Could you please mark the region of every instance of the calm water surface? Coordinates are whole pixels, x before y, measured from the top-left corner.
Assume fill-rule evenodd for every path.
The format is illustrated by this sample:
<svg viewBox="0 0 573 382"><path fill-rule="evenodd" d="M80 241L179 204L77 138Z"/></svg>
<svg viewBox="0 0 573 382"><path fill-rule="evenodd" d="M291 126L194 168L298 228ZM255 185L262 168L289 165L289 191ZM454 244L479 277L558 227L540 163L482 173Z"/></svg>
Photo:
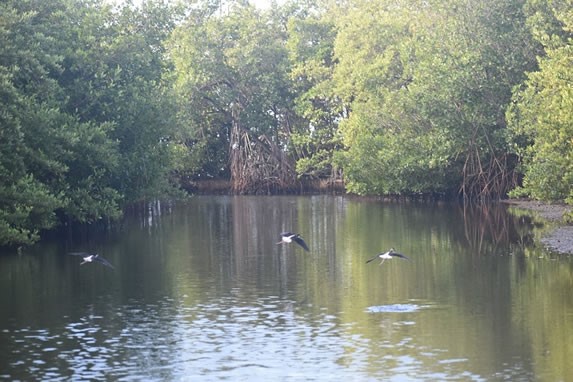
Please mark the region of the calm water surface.
<svg viewBox="0 0 573 382"><path fill-rule="evenodd" d="M155 203L127 215L122 225L106 230L96 227L59 238L50 238L18 255L9 253L0 256L0 380L42 380L195 381L225 380L409 381L446 380L573 381L573 262L567 257L545 252L532 237L541 228L528 217L509 214L503 205L475 208L444 204L395 203L327 196L293 197L198 197L185 203ZM97 251L114 263L115 271L98 264L79 265L81 259L66 255L67 251ZM277 245L280 231L300 232L312 250L307 253L295 245ZM412 259L365 263L366 259L392 246Z"/></svg>

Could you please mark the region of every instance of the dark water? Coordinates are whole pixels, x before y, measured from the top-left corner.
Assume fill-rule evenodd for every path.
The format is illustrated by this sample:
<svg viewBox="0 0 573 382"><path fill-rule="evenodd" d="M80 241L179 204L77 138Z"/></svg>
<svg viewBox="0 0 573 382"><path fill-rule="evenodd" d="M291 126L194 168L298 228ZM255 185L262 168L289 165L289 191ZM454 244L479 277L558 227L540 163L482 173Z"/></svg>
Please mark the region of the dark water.
<svg viewBox="0 0 573 382"><path fill-rule="evenodd" d="M107 231L96 227L58 239L49 239L19 255L9 253L0 258L0 380L117 380L121 381L212 380L250 381L257 380L379 381L448 380L573 381L573 263L568 257L553 255L537 246L535 238L543 230L526 215L508 214L504 206L474 207L383 202L325 196L308 197L197 197L184 204L153 204L129 214L121 225ZM115 270L96 264L79 265L81 259L66 255L67 251L97 250L114 264ZM308 254L294 244L277 246L278 233L287 230L300 232L312 250ZM412 259L365 263L369 257L392 246Z"/></svg>

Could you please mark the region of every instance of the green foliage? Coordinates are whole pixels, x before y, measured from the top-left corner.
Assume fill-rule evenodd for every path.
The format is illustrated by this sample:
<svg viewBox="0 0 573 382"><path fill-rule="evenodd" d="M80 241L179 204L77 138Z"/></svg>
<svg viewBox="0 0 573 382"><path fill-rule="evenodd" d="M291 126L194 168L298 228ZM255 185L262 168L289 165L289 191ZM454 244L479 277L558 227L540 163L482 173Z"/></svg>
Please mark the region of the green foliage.
<svg viewBox="0 0 573 382"><path fill-rule="evenodd" d="M338 97L348 100L351 114L341 127L347 149L341 157L349 190L360 193L455 193L459 190L465 195L503 195L511 184L505 180L512 169L501 166L506 147L503 131L505 107L509 101L512 87L522 79L524 69L530 64L527 36L520 23L524 21L521 1L476 3L462 0L431 3L414 1L403 2L399 5L383 2L356 2L356 6L341 19L335 47L337 64L334 75Z"/></svg>
<svg viewBox="0 0 573 382"><path fill-rule="evenodd" d="M115 12L104 8L91 8L83 11L89 13L82 16L87 22L80 24L79 38L68 46L64 63L64 75L60 77L60 83L69 95L66 111L79 114L82 121L94 121L112 123L113 128L106 135L112 140L118 142L119 155L118 160L121 164L114 173L110 185L126 198L127 202L153 198L164 194L170 189L169 176L174 158L170 145L177 144L179 134L176 128L176 104L168 89L170 85L164 79L164 73L168 70L163 42L169 35L174 26L174 11L159 2L146 2L139 8L124 7ZM87 45L95 48L86 50Z"/></svg>
<svg viewBox="0 0 573 382"><path fill-rule="evenodd" d="M519 157L523 183L513 194L573 203L573 134L571 77L573 14L570 0L484 0L330 1L296 0L265 12L243 1L195 1L185 9L157 0L147 0L136 6L129 2L115 8L95 0L8 0L0 3L0 246L34 242L41 231L57 225L59 218L88 223L105 217L118 218L124 204L174 193L179 180L224 177L242 178L248 181L275 181L288 189L298 177L344 178L348 191L360 194L462 194L467 197L502 196L516 183L515 163Z"/></svg>
<svg viewBox="0 0 573 382"><path fill-rule="evenodd" d="M195 177L229 176L229 167L231 147L231 131L233 126L240 126L250 137L249 142L271 142L276 145L283 141L285 135L280 132L290 125L289 106L292 102L287 75L288 63L284 42L286 38L285 31L275 14L262 12L253 7L239 2L230 1L222 3L220 12L213 11L209 2L202 3L174 32L170 41L170 56L174 65L175 89L180 102L179 120L187 127L188 138L185 144L193 150L199 150L205 154L198 156L194 155L189 167L202 169Z"/></svg>
<svg viewBox="0 0 573 382"><path fill-rule="evenodd" d="M55 82L49 75L58 72L58 56L50 49L53 45L53 39L34 29L34 23L42 12L38 10L19 9L11 3L3 3L0 7L0 99L0 186L0 243L13 245L30 243L37 240L39 230L52 227L56 223L55 210L65 205L65 197L59 189L50 187L47 182L52 180L52 176L66 170L66 166L54 156L58 155L57 147L50 147L49 142L59 141L58 135L53 129L55 120L62 114L58 112L55 102L58 96L58 89ZM24 7L26 2L16 3Z"/></svg>
<svg viewBox="0 0 573 382"><path fill-rule="evenodd" d="M533 143L524 147L519 147L518 151L523 157L523 161L525 176L523 187L520 191L534 198L544 200L562 200L567 199L573 203L573 158L571 154L573 150L573 120L571 114L564 111L573 106L573 94L570 89L570 84L573 79L570 68L573 57L573 51L570 46L550 52L547 58L542 60L540 64L540 71L530 74L526 89L519 95L522 97L513 112L512 126L516 140L523 140L527 137L526 141Z"/></svg>
<svg viewBox="0 0 573 382"><path fill-rule="evenodd" d="M174 167L178 132L173 117L175 110L163 77L165 71L162 42L170 32L175 13L158 2L146 2L139 8L125 7L117 11L90 0L55 0L50 2L24 1L5 1L0 6L0 217L0 245L29 244L38 239L40 231L55 226L59 217L70 221L91 222L105 217L116 218L120 216L122 203L165 194Z"/></svg>
<svg viewBox="0 0 573 382"><path fill-rule="evenodd" d="M52 195L46 186L39 182L30 175L21 178L11 184L3 184L0 188L0 243L11 245L24 244L31 244L39 238L39 230L51 228L56 222L54 211L63 204L61 199L57 196Z"/></svg>
<svg viewBox="0 0 573 382"><path fill-rule="evenodd" d="M563 221L568 224L573 224L573 211L569 211L569 212L564 213L563 217Z"/></svg>
<svg viewBox="0 0 573 382"><path fill-rule="evenodd" d="M324 177L335 176L336 167L333 160L334 153L342 148L342 141L338 129L338 122L343 116L343 108L331 88L333 70L334 44L336 33L335 25L326 14L314 14L310 11L305 14L301 14L291 17L288 24L288 38L287 45L290 61L290 76L296 96L294 110L302 119L296 129L292 130L290 136L294 154L297 158L296 167L299 176L318 177Z"/></svg>
<svg viewBox="0 0 573 382"><path fill-rule="evenodd" d="M548 201L566 201L573 204L573 137L573 92L571 86L573 75L571 69L573 61L573 46L571 42L573 23L573 12L569 1L555 1L548 7L544 7L545 11L550 13L540 14L539 10L532 15L530 22L535 34L546 47L546 55L539 59L539 71L529 73L528 78L523 87L517 89L513 106L508 113L509 126L512 133L513 147L517 154L521 155L524 174L523 186L515 191L513 195L520 195ZM561 25L561 31L555 28L556 23Z"/></svg>

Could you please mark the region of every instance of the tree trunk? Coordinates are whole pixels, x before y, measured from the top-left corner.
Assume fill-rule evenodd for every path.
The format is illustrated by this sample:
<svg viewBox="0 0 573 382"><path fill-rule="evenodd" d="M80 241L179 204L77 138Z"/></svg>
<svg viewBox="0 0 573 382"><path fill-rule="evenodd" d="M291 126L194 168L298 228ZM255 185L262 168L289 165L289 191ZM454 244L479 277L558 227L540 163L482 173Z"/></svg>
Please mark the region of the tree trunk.
<svg viewBox="0 0 573 382"><path fill-rule="evenodd" d="M275 142L264 135L257 137L252 137L249 131L241 126L239 107L232 107L232 124L230 140L230 155L231 186L233 192L239 194L268 194L274 192L289 191L296 187L297 181L295 172L285 151Z"/></svg>

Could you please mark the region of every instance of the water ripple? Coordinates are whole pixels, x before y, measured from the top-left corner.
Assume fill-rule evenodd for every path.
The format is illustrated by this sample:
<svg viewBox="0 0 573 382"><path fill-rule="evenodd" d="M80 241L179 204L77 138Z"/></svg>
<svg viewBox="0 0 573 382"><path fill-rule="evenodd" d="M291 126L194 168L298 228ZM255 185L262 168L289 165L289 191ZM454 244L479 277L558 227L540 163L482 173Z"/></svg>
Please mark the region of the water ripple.
<svg viewBox="0 0 573 382"><path fill-rule="evenodd" d="M421 307L415 304L393 304L389 305L385 305L373 306L367 308L367 312L372 313L409 313L418 311Z"/></svg>
<svg viewBox="0 0 573 382"><path fill-rule="evenodd" d="M410 351L418 346L413 338L403 333L396 337L399 327L388 332L390 337L375 343L364 337L356 324L346 321L341 324L339 315L333 315L322 309L302 308L295 301L274 296L256 298L249 302L232 297L220 298L193 304L167 300L152 304L139 301L131 301L128 305L120 306L104 320L95 315L86 315L51 330L27 328L7 333L15 345L13 352L22 355L10 365L12 370L25 370L21 374L9 376L8 379L38 380L74 380L109 379L121 381L207 380L229 379L236 381L300 379L305 380L339 380L343 379L378 380L390 369L396 375L409 375L422 368L420 359L396 355L396 351ZM367 312L417 312L422 306L415 304L399 304L369 308ZM372 359L372 348L387 349L387 355L378 359ZM372 372L373 364L378 372Z"/></svg>

